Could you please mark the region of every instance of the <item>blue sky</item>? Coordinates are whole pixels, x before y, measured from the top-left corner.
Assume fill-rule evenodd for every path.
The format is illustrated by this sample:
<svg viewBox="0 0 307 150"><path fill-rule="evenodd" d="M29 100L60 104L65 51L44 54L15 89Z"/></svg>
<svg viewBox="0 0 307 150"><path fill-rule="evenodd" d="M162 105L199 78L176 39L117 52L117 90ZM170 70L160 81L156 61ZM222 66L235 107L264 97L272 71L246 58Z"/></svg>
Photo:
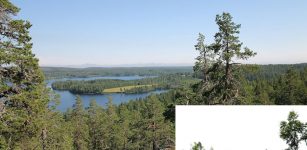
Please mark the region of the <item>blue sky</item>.
<svg viewBox="0 0 307 150"><path fill-rule="evenodd" d="M307 1L303 0L292 1L288 0L259 0L255 1L237 0L233 1L225 0L214 1L210 0L123 0L54 0L50 1L30 0L13 0L14 4L21 8L20 17L29 20L33 25L31 30L34 46L33 51L40 60L40 65L69 65L94 64L106 66L127 65L192 65L197 54L194 48L199 31L205 35L209 44L213 41L213 35L218 29L215 23L215 16L225 11L231 13L236 23L242 24L240 38L244 44L258 53L256 57L245 62L262 64L275 63L296 63L307 62Z"/></svg>

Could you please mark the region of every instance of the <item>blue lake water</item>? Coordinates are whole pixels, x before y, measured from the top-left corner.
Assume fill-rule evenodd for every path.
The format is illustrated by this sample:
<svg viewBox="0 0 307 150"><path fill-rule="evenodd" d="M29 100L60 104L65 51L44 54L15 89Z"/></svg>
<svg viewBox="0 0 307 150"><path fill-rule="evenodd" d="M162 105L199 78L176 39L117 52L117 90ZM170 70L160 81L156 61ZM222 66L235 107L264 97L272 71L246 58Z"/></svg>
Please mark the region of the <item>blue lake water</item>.
<svg viewBox="0 0 307 150"><path fill-rule="evenodd" d="M88 107L90 102L92 99L96 100L97 104L101 105L102 106L106 106L107 101L108 103L108 98L111 97L113 101L113 103L117 105L121 103L131 101L129 100L134 100L144 98L152 94L158 94L166 92L168 90L157 90L155 91L150 92L146 93L130 94L115 93L109 94L87 95L89 94L79 94L83 101L84 107ZM110 76L108 77L99 77L79 78L67 78L50 80L46 81L47 83L47 87L51 88L51 84L55 81L76 80L85 80L106 79L110 79L131 80L135 80L145 78L156 77L154 76L120 76L118 77L114 76ZM75 102L76 96L76 94L74 94L68 91L62 91L54 90L55 92L56 93L60 95L61 104L56 108L61 111L66 111L67 109L72 107Z"/></svg>

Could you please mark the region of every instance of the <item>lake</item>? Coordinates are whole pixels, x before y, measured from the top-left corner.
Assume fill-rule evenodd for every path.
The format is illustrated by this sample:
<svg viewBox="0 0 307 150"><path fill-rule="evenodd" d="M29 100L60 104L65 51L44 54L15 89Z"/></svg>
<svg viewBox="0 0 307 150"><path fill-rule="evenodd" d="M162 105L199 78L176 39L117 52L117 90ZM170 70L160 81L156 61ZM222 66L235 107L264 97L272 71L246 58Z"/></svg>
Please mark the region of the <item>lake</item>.
<svg viewBox="0 0 307 150"><path fill-rule="evenodd" d="M98 105L105 106L108 101L108 98L111 97L113 101L113 103L117 105L121 103L130 101L131 100L135 100L139 99L144 98L152 94L158 94L166 92L168 90L157 90L145 93L131 94L116 93L106 94L98 94L94 95L84 94L79 94L83 101L84 107L88 107L91 100L95 99ZM56 81L77 80L86 80L107 79L131 80L135 80L139 79L157 77L155 76L107 76L103 77L98 77L78 78L68 78L58 79L48 80L46 81L47 85L47 87L51 88L51 84ZM60 95L60 98L61 102L59 106L57 106L57 109L61 111L66 111L67 109L72 107L75 102L76 96L77 95L70 92L65 90L66 91L52 90L56 93Z"/></svg>

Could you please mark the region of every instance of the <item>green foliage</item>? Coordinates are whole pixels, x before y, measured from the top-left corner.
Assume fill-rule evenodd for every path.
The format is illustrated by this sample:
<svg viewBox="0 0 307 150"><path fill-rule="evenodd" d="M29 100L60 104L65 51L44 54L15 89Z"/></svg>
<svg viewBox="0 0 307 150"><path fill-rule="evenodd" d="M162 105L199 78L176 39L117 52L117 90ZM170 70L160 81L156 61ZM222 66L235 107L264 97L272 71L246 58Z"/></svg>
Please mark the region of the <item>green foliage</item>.
<svg viewBox="0 0 307 150"><path fill-rule="evenodd" d="M273 87L268 84L263 80L256 80L255 82L255 86L253 87L254 91L254 99L252 103L257 104L266 104L264 105L274 104L274 103L271 99L269 93L272 93L273 91Z"/></svg>
<svg viewBox="0 0 307 150"><path fill-rule="evenodd" d="M298 120L298 116L295 112L291 111L289 114L287 121L282 121L280 124L280 137L284 140L286 141L289 146L288 150L297 150L299 149L299 145L301 141L306 141L306 137L307 123L304 123Z"/></svg>
<svg viewBox="0 0 307 150"><path fill-rule="evenodd" d="M147 78L136 80L120 80L106 79L102 79L86 81L75 81L77 80L71 81L72 80L64 81L58 81L53 83L52 85L53 89L60 90L68 90L73 93L82 94L103 94L106 89L114 88L118 88L128 86L136 86L133 88L129 88L120 90L116 90L119 92L126 93L141 93L151 91L158 89L166 89L179 87L186 84L189 84L197 82L198 80L189 76L182 75L176 74L172 74L168 75L165 75L153 78ZM141 85L149 85L147 86L139 86Z"/></svg>
<svg viewBox="0 0 307 150"><path fill-rule="evenodd" d="M94 99L91 101L90 106L86 109L83 108L82 100L78 96L72 110L69 110L58 118L57 123L53 122L57 127L54 136L50 137L53 141L62 140L57 146L58 149L118 149L156 149L174 148L174 139L175 131L174 124L165 118L163 114L172 96L171 94L166 93L159 95L153 95L147 98L126 103L120 104L119 106L115 106L112 102L112 98L109 99L106 109L97 105ZM49 146L48 149L56 149L55 146ZM57 134L62 131L62 135Z"/></svg>
<svg viewBox="0 0 307 150"><path fill-rule="evenodd" d="M289 69L286 74L280 77L279 77L277 81L275 81L275 85L274 87L275 91L274 95L276 104L307 104L307 86L304 82L305 78L306 75L307 77L306 71L300 73L292 69Z"/></svg>
<svg viewBox="0 0 307 150"><path fill-rule="evenodd" d="M241 77L240 81L241 87L240 86L241 93L240 104L251 105L270 105L274 104L283 105L307 105L307 86L306 82L307 70L307 66L303 64L297 66L292 68L287 65L282 65L284 68L282 68L277 64L275 69L271 65L270 70L276 70L271 73L281 72L277 75L266 74L269 76L263 76L262 71L252 73L247 71L245 67L250 67L245 65L241 65L243 71L242 72L245 79ZM204 99L207 98L199 94L200 90L199 87L202 87L202 82L201 82L192 86L187 86L181 87L176 89L176 104L204 104ZM268 66L259 66L260 70ZM287 70L283 70L286 68L289 68L291 68ZM248 74L248 76L244 75Z"/></svg>
<svg viewBox="0 0 307 150"><path fill-rule="evenodd" d="M197 89L200 96L201 94L202 104L241 104L242 93L240 81L242 78L239 65L237 63L233 63L234 57L245 60L257 54L252 51L246 47L241 51L242 44L239 40L238 36L239 32L240 24L235 24L232 20L232 16L228 13L224 13L221 15L216 15L216 22L219 27L219 31L215 35L215 42L208 46L204 44L204 37L201 33L199 36L197 45L194 47L201 53L196 59L197 61L193 69L197 72L203 72L203 80L198 84Z"/></svg>
<svg viewBox="0 0 307 150"><path fill-rule="evenodd" d="M243 51L241 50L242 44L238 37L240 25L233 22L232 17L229 13L224 13L221 15L216 15L216 22L219 27L219 31L215 35L215 42L210 45L205 45L205 35L199 34L195 47L198 52L199 50L199 55L196 59L194 70L195 75L203 80L190 87L185 86L177 89L177 104L278 104L282 105L287 104L306 104L307 99L306 72L307 64L283 65L245 65L234 62L234 58L245 60L257 54L245 47Z"/></svg>
<svg viewBox="0 0 307 150"><path fill-rule="evenodd" d="M78 96L77 95L75 106L74 104L71 116L71 124L75 126L73 129L73 143L74 149L79 150L83 150L88 149L88 143L89 137L88 132L89 134L88 128L86 115L81 98Z"/></svg>
<svg viewBox="0 0 307 150"><path fill-rule="evenodd" d="M107 76L136 76L134 75L141 76L158 76L172 74L183 74L181 75L189 74L193 72L192 68L188 66L189 67L117 67L107 68L101 67L79 68L73 68L51 67L42 67L42 69L47 79L51 79L72 78L77 77L84 78L88 77Z"/></svg>
<svg viewBox="0 0 307 150"><path fill-rule="evenodd" d="M15 20L11 18L18 13L19 9L6 0L0 0L0 123L0 149L41 149L45 150L62 149L76 149L78 150L91 149L163 149L169 147L174 147L174 125L163 117L164 110L170 101L163 96L131 102L118 106L114 106L110 100L106 109L99 106L93 101L87 110L84 109L81 98L77 97L75 105L64 114L56 111L50 102L57 99L45 86L44 81L44 77L38 65L38 61L31 52L32 45L28 30L32 26L29 22L21 20ZM168 68L159 68L133 69L129 68L125 69L98 69L92 68L80 73L78 69L73 74L50 73L50 78L63 77L83 76L116 75L134 75L138 72L143 72L144 75L149 74L163 74L169 72L178 73L178 69ZM172 79L172 76L167 76L160 82L172 82L183 78ZM113 80L111 84L122 85ZM180 75L185 75L184 67ZM128 72L116 74L124 70ZM174 84L171 86L180 86Z"/></svg>
<svg viewBox="0 0 307 150"><path fill-rule="evenodd" d="M7 0L0 0L0 123L0 138L1 148L12 149L32 149L37 148L42 149L46 149L51 145L55 144L54 139L49 138L56 134L57 127L51 125L51 123L55 120L59 119L56 113L47 108L50 100L49 93L44 84L44 77L38 65L38 59L35 58L31 50L32 48L31 38L29 32L31 25L28 21L14 19L15 15L18 13L19 9ZM47 121L48 116L51 120Z"/></svg>
<svg viewBox="0 0 307 150"><path fill-rule="evenodd" d="M194 142L194 144L192 146L191 150L205 150L204 147L201 142L196 142L198 143Z"/></svg>
<svg viewBox="0 0 307 150"><path fill-rule="evenodd" d="M257 79L261 79L271 81L275 78L276 78L282 74L285 74L289 69L293 69L298 71L302 71L307 67L307 63L303 63L299 64L278 64L260 65L247 65L248 68L243 68L244 75L247 80L252 81Z"/></svg>
<svg viewBox="0 0 307 150"><path fill-rule="evenodd" d="M250 93L249 97L245 97L245 99L251 98L253 100L246 104L267 104L290 105L303 105L307 104L307 85L305 82L307 74L307 68L303 69L305 70L291 68L284 73L286 74L280 74L279 76L275 76L268 79L260 74L254 74L255 80L248 81L244 89L253 89L248 93Z"/></svg>
<svg viewBox="0 0 307 150"><path fill-rule="evenodd" d="M16 15L16 13L18 13L20 9L13 5L10 1L6 0L0 0L1 11L0 15L1 13L1 20L9 19L10 17L10 15Z"/></svg>
<svg viewBox="0 0 307 150"><path fill-rule="evenodd" d="M175 129L175 104L307 104L307 71L306 66L296 66L296 70L288 68L282 65L260 67L260 73L250 72L251 65L239 65L233 62L234 57L245 59L255 55L250 49L246 48L241 52L242 45L237 36L240 26L234 23L230 14L224 13L216 16L216 22L219 27L219 32L215 36L215 42L209 46L205 44L205 37L200 33L196 47L200 54L194 67L195 75L202 78L201 82L191 76L192 67L155 67L133 68L87 68L83 69L61 68L43 68L48 79L68 77L116 76L135 75L159 75L155 78L149 78L131 81L111 80L75 81L56 82L52 85L54 89L67 90L76 93L103 93L103 89L119 87L121 92L132 93L145 92L160 88L172 89L168 92L160 95L152 95L148 98L132 101L115 106L110 98L106 108L99 107L93 99L88 108L84 109L81 98L77 96L75 105L65 113L57 112L54 105L49 102L59 100L45 87L44 77L38 65L38 60L31 51L32 47L31 39L29 32L31 25L28 21L13 19L20 9L7 0L0 0L0 130L0 149L41 149L45 150L62 149L75 149L79 150L90 149L104 150L109 149L174 149ZM307 135L306 124L297 121L297 115L290 113L288 122L281 122L281 137L286 140L291 147L297 147L297 141L307 141ZM144 86L127 90L122 86L153 85L152 87ZM195 143L194 149L203 149L201 143Z"/></svg>
<svg viewBox="0 0 307 150"><path fill-rule="evenodd" d="M89 129L89 149L102 150L106 148L107 130L107 125L105 124L107 121L106 114L105 110L101 107L98 106L95 100L91 100L90 105L87 111L88 111L88 122L87 122Z"/></svg>

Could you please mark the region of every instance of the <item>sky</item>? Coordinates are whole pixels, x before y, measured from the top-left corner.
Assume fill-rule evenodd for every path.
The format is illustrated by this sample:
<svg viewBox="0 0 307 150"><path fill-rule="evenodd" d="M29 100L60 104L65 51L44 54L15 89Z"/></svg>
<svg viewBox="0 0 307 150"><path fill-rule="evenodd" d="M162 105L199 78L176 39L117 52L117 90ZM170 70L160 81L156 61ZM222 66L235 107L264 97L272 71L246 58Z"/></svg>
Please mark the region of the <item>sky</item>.
<svg viewBox="0 0 307 150"><path fill-rule="evenodd" d="M94 64L105 66L138 65L193 65L197 54L194 48L199 31L206 36L206 42L209 44L213 42L213 36L218 30L215 20L215 15L224 12L229 12L233 17L234 22L241 24L240 40L248 47L258 53L259 55L243 63L273 64L280 63L298 63L307 62L307 29L307 0L301 0L259 0L255 1L237 0L233 1L225 0L214 1L210 0L156 0L152 1L146 0L92 0L88 1L80 0L54 0L50 1L32 0L11 0L14 4L22 9L18 17L31 21L33 25L31 32L34 44L33 51L40 60L40 65L49 66Z"/></svg>
<svg viewBox="0 0 307 150"><path fill-rule="evenodd" d="M211 146L215 150L280 150L285 149L288 147L285 141L282 140L279 136L280 122L287 120L290 111L294 111L299 115L298 120L303 122L307 122L307 106L176 106L176 150L190 150L193 143L196 142L201 142L204 146L206 150L210 150ZM307 149L307 146L302 142L299 150Z"/></svg>

